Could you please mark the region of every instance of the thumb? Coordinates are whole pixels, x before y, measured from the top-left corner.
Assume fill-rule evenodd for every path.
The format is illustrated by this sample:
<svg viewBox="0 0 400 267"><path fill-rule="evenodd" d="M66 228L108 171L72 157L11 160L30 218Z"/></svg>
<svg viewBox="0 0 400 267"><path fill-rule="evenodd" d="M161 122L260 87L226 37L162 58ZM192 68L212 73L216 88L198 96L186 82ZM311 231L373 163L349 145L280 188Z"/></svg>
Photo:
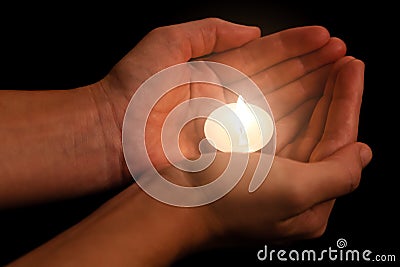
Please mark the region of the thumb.
<svg viewBox="0 0 400 267"><path fill-rule="evenodd" d="M297 186L304 189L307 192L303 192L306 198L305 202L308 209L309 208L319 203L336 198L354 191L358 187L360 180L362 171L370 161L372 157L372 152L368 145L358 142L357 143L353 143L342 148L330 156L319 162L308 164L304 164L305 169L300 176L301 179L296 180Z"/></svg>
<svg viewBox="0 0 400 267"><path fill-rule="evenodd" d="M159 62L164 68L168 66L189 61L190 59L207 55L214 52L220 52L241 46L254 39L260 37L261 33L259 27L240 25L216 18L207 18L200 20L187 22L179 24L161 27L154 29L142 39L132 52L145 58L150 62ZM160 69L154 70L159 71Z"/></svg>
<svg viewBox="0 0 400 267"><path fill-rule="evenodd" d="M107 88L121 88L125 95L122 99L130 99L135 90L147 79L154 74L162 70L177 64L188 62L189 60L210 54L214 52L220 52L244 45L254 39L260 37L261 33L259 27L240 25L216 18L207 18L200 20L187 22L173 25L165 26L154 29L150 32L132 49L117 63L103 80L103 86Z"/></svg>

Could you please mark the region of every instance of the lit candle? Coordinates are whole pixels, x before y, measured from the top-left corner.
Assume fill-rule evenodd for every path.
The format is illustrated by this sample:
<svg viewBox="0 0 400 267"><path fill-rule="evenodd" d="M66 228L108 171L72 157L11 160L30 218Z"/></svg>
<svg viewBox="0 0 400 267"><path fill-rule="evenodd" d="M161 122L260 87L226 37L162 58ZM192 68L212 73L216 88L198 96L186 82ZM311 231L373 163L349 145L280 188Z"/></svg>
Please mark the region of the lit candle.
<svg viewBox="0 0 400 267"><path fill-rule="evenodd" d="M224 105L216 109L208 116L204 126L204 132L206 137L215 148L222 152L245 152L249 153L257 151L263 148L269 142L272 137L274 129L274 124L272 118L266 111L259 107L245 102L243 98L239 95L237 102Z"/></svg>

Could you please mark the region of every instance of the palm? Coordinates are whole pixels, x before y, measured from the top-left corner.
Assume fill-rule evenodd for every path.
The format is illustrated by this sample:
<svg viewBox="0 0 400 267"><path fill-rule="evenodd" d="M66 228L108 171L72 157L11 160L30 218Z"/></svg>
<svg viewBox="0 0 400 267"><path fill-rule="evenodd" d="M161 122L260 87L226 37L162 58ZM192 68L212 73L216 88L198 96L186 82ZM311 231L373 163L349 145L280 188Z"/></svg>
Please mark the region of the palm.
<svg viewBox="0 0 400 267"><path fill-rule="evenodd" d="M145 136L146 140L146 146L149 156L156 168L160 169L169 166L169 162L164 153L163 154L162 137L162 130L166 119L170 112L181 103L187 100L201 96L222 100L220 101L226 101L223 95L223 89L216 86L205 84L187 84L176 88L170 91L159 100L153 108L147 121L146 126L146 132ZM180 133L179 138L179 148L183 155L188 158L195 158L199 155L198 146L199 142L203 137L202 125L203 119L197 119L186 124ZM169 136L168 139L173 139L177 136ZM185 110L185 114L190 113L190 110ZM177 129L181 125L176 125Z"/></svg>
<svg viewBox="0 0 400 267"><path fill-rule="evenodd" d="M251 42L242 47L199 59L213 61L233 66L247 75L258 85L269 103L276 123L277 137L277 155L307 162L322 133L326 114L319 109L315 110L327 84L329 73L332 67L332 62L345 53L345 46L340 40L332 38L323 47L313 38L303 33L303 44L292 45L296 38L300 37L297 29L268 36ZM164 166L168 163L162 153L161 138L161 131L165 118L176 105L190 98L203 97L215 98L227 102L232 102L231 95L224 89L208 84L192 84L179 87L172 91L157 103L147 124L148 135L147 142L150 157L156 165ZM186 125L180 136L180 147L184 155L188 157L196 157L198 153L198 142L203 136L201 119ZM273 46L276 42L281 45L272 48L266 51L265 47ZM311 117L315 119L311 122ZM311 134L309 129L313 129Z"/></svg>

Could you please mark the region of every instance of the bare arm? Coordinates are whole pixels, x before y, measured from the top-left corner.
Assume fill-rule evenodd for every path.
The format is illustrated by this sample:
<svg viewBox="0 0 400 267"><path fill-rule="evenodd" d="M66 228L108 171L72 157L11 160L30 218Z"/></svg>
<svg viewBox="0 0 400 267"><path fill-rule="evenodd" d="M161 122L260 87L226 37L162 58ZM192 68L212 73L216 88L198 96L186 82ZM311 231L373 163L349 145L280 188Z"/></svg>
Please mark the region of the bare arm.
<svg viewBox="0 0 400 267"><path fill-rule="evenodd" d="M4 90L0 92L0 138L1 142L0 165L0 208L18 205L26 205L48 200L81 195L90 193L121 184L121 165L119 156L121 152L120 144L114 141L119 134L118 129L112 122L112 113L98 89L94 89L96 85L69 90L31 91Z"/></svg>
<svg viewBox="0 0 400 267"><path fill-rule="evenodd" d="M182 209L166 205L153 199L147 195L136 185L132 185L105 204L83 221L59 235L50 241L10 264L9 267L26 266L133 266L166 266L190 252L204 242L208 235L206 229L202 224L202 219L198 209Z"/></svg>

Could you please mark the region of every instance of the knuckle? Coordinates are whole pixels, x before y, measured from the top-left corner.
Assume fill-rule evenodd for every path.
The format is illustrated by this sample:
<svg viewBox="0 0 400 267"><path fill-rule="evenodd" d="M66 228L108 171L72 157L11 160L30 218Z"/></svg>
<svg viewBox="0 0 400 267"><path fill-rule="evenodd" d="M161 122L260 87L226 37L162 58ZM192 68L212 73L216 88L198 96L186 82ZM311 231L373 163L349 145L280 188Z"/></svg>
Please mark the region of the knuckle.
<svg viewBox="0 0 400 267"><path fill-rule="evenodd" d="M163 26L155 28L154 29L150 31L149 35L154 36L167 38L172 36L173 37L175 31L171 28L174 26Z"/></svg>
<svg viewBox="0 0 400 267"><path fill-rule="evenodd" d="M215 24L223 22L223 20L217 17L207 17L209 18L205 18L204 21L208 23L212 23Z"/></svg>

